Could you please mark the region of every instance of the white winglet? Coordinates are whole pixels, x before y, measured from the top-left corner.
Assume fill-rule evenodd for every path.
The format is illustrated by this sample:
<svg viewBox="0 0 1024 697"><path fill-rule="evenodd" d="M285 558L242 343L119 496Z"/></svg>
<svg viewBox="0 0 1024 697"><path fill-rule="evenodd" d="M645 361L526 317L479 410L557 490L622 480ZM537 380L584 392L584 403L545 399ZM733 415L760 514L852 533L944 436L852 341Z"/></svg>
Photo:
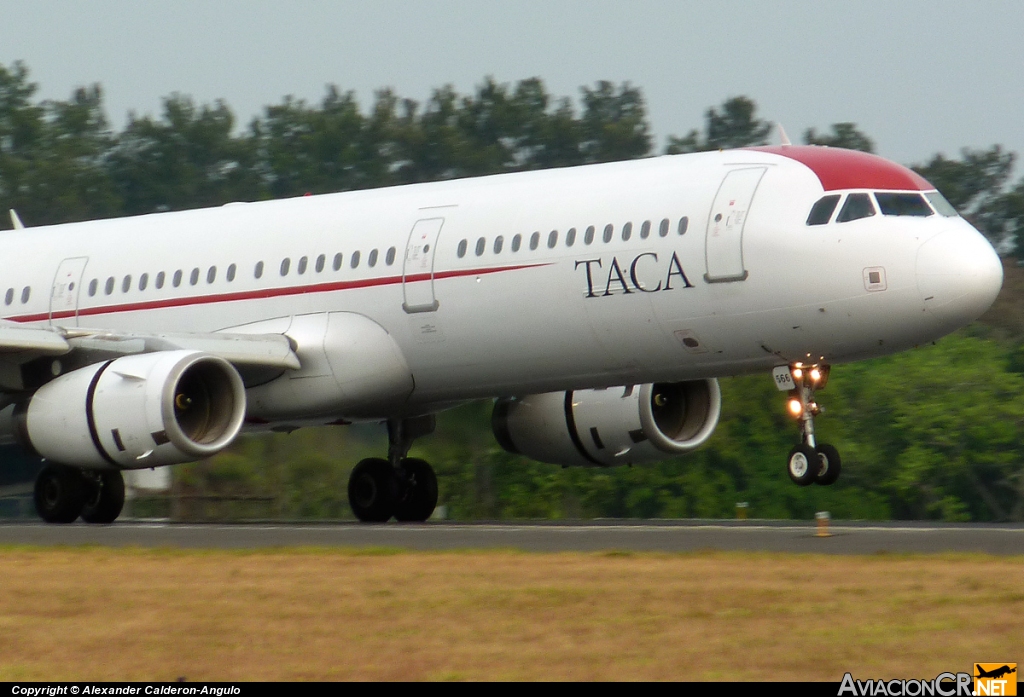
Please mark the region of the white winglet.
<svg viewBox="0 0 1024 697"><path fill-rule="evenodd" d="M781 123L777 122L780 140L780 145L785 146L792 145L792 144Z"/></svg>
<svg viewBox="0 0 1024 697"><path fill-rule="evenodd" d="M9 212L12 224L14 229L18 230L25 229L25 227L14 209L10 209Z"/></svg>

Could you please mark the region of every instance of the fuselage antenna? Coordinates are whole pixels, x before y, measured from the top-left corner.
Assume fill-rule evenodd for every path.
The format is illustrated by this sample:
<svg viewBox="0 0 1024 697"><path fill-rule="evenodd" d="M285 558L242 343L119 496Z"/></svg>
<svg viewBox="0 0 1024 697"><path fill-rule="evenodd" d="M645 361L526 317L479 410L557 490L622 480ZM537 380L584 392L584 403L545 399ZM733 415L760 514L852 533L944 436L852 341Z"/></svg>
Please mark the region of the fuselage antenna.
<svg viewBox="0 0 1024 697"><path fill-rule="evenodd" d="M793 145L792 144L781 122L777 122L777 126L779 134L780 141L780 145L785 146Z"/></svg>

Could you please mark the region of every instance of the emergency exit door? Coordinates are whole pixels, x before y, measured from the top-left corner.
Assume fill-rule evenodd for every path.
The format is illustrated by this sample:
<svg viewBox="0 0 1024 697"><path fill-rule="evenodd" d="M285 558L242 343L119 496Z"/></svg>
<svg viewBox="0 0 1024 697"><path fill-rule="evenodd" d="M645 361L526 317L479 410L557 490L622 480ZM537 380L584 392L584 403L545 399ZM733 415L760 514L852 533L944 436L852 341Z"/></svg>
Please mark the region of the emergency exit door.
<svg viewBox="0 0 1024 697"><path fill-rule="evenodd" d="M757 167L732 170L727 173L720 186L712 207L706 231L706 269L705 280L709 283L744 281L748 275L743 258L743 234L752 202L757 188L767 168Z"/></svg>
<svg viewBox="0 0 1024 697"><path fill-rule="evenodd" d="M437 310L439 306L434 289L434 259L438 237L444 222L444 218L423 219L416 222L409 236L403 268L403 308L407 313L430 312Z"/></svg>
<svg viewBox="0 0 1024 697"><path fill-rule="evenodd" d="M54 279L51 292L50 307L50 323L63 325L78 326L78 303L84 271L88 261L88 257L77 257L63 260L59 266Z"/></svg>

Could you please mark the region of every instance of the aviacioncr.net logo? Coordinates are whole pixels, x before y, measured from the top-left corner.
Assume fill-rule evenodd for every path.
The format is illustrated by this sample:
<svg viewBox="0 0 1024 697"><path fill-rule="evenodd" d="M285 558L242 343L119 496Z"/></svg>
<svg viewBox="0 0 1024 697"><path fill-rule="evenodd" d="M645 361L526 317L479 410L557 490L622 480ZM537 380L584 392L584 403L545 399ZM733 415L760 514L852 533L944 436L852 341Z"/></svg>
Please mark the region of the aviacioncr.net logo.
<svg viewBox="0 0 1024 697"><path fill-rule="evenodd" d="M1017 663L974 663L974 673L975 687L973 695L987 697L991 696L1008 697L1017 695Z"/></svg>
<svg viewBox="0 0 1024 697"><path fill-rule="evenodd" d="M974 695L972 688L972 675L968 673L957 673L943 672L931 680L909 680L897 679L885 680L881 679L857 680L849 673L845 672L837 696L850 695L857 697L873 697L877 696L900 697L970 697Z"/></svg>

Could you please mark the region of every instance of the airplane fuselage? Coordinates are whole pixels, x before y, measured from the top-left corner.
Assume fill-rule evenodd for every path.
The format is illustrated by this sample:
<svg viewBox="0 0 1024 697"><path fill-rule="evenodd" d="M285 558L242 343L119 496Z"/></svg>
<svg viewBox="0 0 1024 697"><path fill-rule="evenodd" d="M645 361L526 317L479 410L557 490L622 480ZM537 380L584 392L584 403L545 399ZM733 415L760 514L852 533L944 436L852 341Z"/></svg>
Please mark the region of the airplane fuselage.
<svg viewBox="0 0 1024 697"><path fill-rule="evenodd" d="M259 331L293 335L304 369L278 379L306 381L279 407L253 387L251 412L262 420L377 418L425 412L466 399L734 375L807 359L835 363L887 354L929 342L973 319L989 306L1002 280L998 259L984 238L959 216L874 215L850 221L808 226L808 212L824 194L925 191L931 187L906 175L891 182L883 165L834 189L816 159L807 165L781 147L708 153L361 191L4 232L0 296L4 318L27 324L137 332ZM389 334L411 376L407 394L355 415L337 411L329 397L302 404L302 394L331 389L345 378L345 359L332 355L330 318L337 313L359 314Z"/></svg>

